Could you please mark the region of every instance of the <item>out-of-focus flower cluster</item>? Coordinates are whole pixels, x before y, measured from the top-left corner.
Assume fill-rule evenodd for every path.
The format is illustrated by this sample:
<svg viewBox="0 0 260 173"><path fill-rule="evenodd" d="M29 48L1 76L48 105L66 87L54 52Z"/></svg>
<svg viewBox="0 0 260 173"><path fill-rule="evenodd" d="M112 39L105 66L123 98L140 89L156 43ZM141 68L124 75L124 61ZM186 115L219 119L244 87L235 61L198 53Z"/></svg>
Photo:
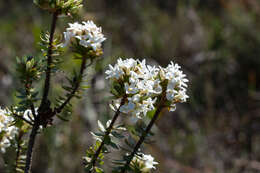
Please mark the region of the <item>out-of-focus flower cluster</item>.
<svg viewBox="0 0 260 173"><path fill-rule="evenodd" d="M147 65L145 60L141 61L130 58L131 59L122 60L120 57L117 62L114 66L109 65L109 69L105 72L107 75L106 79L110 79L112 83L112 87L111 92L116 96L117 100L115 100L112 106L112 109L117 109L119 105L119 99L126 95L127 95L127 101L124 105L120 107L120 111L124 113L131 113L135 115L140 118L146 115L148 111L153 111L164 93L167 99L165 105L170 111L174 111L176 107L176 102L185 102L188 97L186 93L187 83L186 75L180 70L180 66L171 62L166 68Z"/></svg>
<svg viewBox="0 0 260 173"><path fill-rule="evenodd" d="M155 162L153 157L150 155L146 155L142 153L139 153L132 159L131 164L132 167L136 167L142 171L142 173L147 173L151 171L152 169L156 169L155 165L159 164L157 163L159 162Z"/></svg>
<svg viewBox="0 0 260 173"><path fill-rule="evenodd" d="M4 152L5 154L6 148L10 147L12 139L13 141L15 137L15 136L18 132L18 128L13 125L14 121L14 119L10 114L12 113L9 110L3 109L0 108L0 149L3 154Z"/></svg>
<svg viewBox="0 0 260 173"><path fill-rule="evenodd" d="M73 23L69 23L69 25L70 27L66 29L66 32L64 32L65 43L64 46L68 45L71 42L75 43L75 41L78 41L79 45L80 45L87 48L91 48L96 52L102 51L102 47L101 49L102 44L106 39L102 33L102 29L101 27L97 27L93 22L94 21L88 21L86 22L81 22L84 24L80 24L77 22Z"/></svg>
<svg viewBox="0 0 260 173"><path fill-rule="evenodd" d="M69 15L77 13L78 10L83 6L82 4L82 0L34 0L34 3L41 8L45 10L47 10L54 13L55 12L59 14L62 14Z"/></svg>
<svg viewBox="0 0 260 173"><path fill-rule="evenodd" d="M33 123L34 118L31 110L20 111L14 110L17 108L11 109L4 109L0 108L0 149L3 154L6 150L6 148L10 147L12 142L15 138L15 137L18 133L19 129L24 132L26 132L32 127L27 123L29 122ZM24 122L22 126L18 129L15 125L16 120L13 116L14 114L18 117L16 118L20 117L26 120L28 122L22 121ZM35 112L37 115L37 112L38 108L35 108ZM40 129L42 129L42 126L40 126Z"/></svg>

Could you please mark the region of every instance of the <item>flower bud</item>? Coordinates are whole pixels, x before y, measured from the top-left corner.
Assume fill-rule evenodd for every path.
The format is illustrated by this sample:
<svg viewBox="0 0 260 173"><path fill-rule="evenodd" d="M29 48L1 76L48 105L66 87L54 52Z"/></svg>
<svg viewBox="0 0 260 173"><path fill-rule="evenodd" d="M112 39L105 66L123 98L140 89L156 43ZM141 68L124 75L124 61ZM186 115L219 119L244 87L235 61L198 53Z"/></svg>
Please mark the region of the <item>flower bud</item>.
<svg viewBox="0 0 260 173"><path fill-rule="evenodd" d="M131 162L131 166L136 167L138 167L142 173L149 173L152 169L156 169L155 166L156 164L157 166L158 162L155 162L153 157L151 155L147 155L138 153L132 160Z"/></svg>

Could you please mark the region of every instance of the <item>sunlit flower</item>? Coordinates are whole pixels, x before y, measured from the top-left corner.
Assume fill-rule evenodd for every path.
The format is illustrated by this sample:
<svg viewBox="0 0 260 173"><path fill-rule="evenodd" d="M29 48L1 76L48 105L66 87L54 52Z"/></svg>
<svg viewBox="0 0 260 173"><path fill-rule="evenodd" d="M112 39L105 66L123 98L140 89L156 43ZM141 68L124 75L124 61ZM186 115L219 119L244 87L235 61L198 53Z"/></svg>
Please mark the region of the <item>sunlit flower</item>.
<svg viewBox="0 0 260 173"><path fill-rule="evenodd" d="M139 90L136 85L136 82L132 82L130 85L127 83L125 83L125 88L126 94L136 94Z"/></svg>
<svg viewBox="0 0 260 173"><path fill-rule="evenodd" d="M65 41L64 46L66 46L71 42L75 40L78 40L80 45L87 48L90 47L95 51L100 50L101 50L102 42L104 42L106 39L102 33L102 29L101 27L97 27L93 22L94 21L88 21L86 22L82 22L82 24L80 24L77 22L73 23L69 23L69 26L64 33L64 37Z"/></svg>
<svg viewBox="0 0 260 173"><path fill-rule="evenodd" d="M119 58L114 66L109 65L109 69L105 72L107 75L106 79L110 79L113 85L118 87L113 90L117 90L120 95L116 96L118 98L122 97L122 89L127 97L126 103L120 107L120 111L124 113L130 113L135 115L136 117L141 118L147 114L150 111L154 110L156 103L163 94L166 98L168 102L164 107L168 107L169 111L174 111L176 108L176 103L181 102L185 102L189 96L186 94L187 82L186 75L180 70L180 66L171 62L166 68L147 65L145 60L141 60L143 61L132 59L132 58L123 60ZM117 88L121 86L121 89ZM112 108L115 110L115 107Z"/></svg>
<svg viewBox="0 0 260 173"><path fill-rule="evenodd" d="M120 112L127 113L133 112L136 106L133 102L129 101L129 102L125 104L120 107Z"/></svg>
<svg viewBox="0 0 260 173"><path fill-rule="evenodd" d="M156 165L159 163L153 160L155 159L150 155L140 154L140 153L134 157L131 163L131 165L134 165L139 167L142 172L143 173L147 173L151 171L152 169L156 169L155 165Z"/></svg>
<svg viewBox="0 0 260 173"><path fill-rule="evenodd" d="M118 67L120 66L114 66L114 67L110 65L109 66L109 70L105 70L107 71L105 72L107 75L106 79L110 79L108 78L115 79L119 79L122 75L123 77L124 73L122 69L120 68Z"/></svg>

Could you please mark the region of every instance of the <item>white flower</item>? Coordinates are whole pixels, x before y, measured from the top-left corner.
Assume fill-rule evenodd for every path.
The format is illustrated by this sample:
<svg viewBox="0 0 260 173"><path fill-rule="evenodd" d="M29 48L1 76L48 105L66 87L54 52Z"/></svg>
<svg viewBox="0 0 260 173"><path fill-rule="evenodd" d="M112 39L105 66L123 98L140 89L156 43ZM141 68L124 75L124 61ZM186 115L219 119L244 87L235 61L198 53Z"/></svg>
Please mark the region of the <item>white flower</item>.
<svg viewBox="0 0 260 173"><path fill-rule="evenodd" d="M167 91L166 96L167 100L172 101L174 100L175 96L178 92L177 91L172 89L171 91L171 89L167 89L166 93Z"/></svg>
<svg viewBox="0 0 260 173"><path fill-rule="evenodd" d="M131 101L135 103L138 103L140 101L141 95L139 94L135 94L135 95L128 99Z"/></svg>
<svg viewBox="0 0 260 173"><path fill-rule="evenodd" d="M162 92L162 86L160 85L161 81L159 79L155 79L157 80L154 80L154 86L153 84L154 89L154 93L157 94L161 94Z"/></svg>
<svg viewBox="0 0 260 173"><path fill-rule="evenodd" d="M137 85L137 86L142 94L148 96L152 94L153 93L154 93L153 87L154 85L154 81L152 80L144 80L140 81Z"/></svg>
<svg viewBox="0 0 260 173"><path fill-rule="evenodd" d="M125 85L125 87L126 94L136 94L139 90L137 87L135 82L131 83L130 85L127 83L123 84Z"/></svg>
<svg viewBox="0 0 260 173"><path fill-rule="evenodd" d="M130 75L129 82L132 83L137 83L141 80L138 79L140 78L140 74L137 73L133 71L130 71Z"/></svg>
<svg viewBox="0 0 260 173"><path fill-rule="evenodd" d="M97 27L93 22L94 21L88 21L86 22L81 22L84 24L80 24L77 22L73 23L69 23L69 28L66 29L66 32L64 32L64 37L65 41L64 46L66 46L72 41L75 39L78 39L80 45L86 47L86 48L90 47L95 51L99 49L101 49L102 44L106 39L102 33L102 29L101 27Z"/></svg>
<svg viewBox="0 0 260 173"><path fill-rule="evenodd" d="M110 108L114 111L118 111L117 110L120 106L120 99L116 99L118 100L112 100L112 104L109 104Z"/></svg>
<svg viewBox="0 0 260 173"><path fill-rule="evenodd" d="M126 102L120 109L121 112L134 114L136 117L141 118L147 114L147 112L154 110L156 104L157 98L162 98L162 94L165 94L168 101L167 106L170 111L174 111L176 108L176 102L185 102L189 96L186 94L187 82L186 75L180 70L180 66L171 62L166 68L147 65L145 60L135 60L131 58L123 60L119 58L114 66L109 65L109 69L105 72L107 75L106 79L110 79L114 82L118 83L117 87L119 86L124 91L128 98ZM122 97L122 93L120 93L117 97ZM117 90L119 88L113 88Z"/></svg>
<svg viewBox="0 0 260 173"><path fill-rule="evenodd" d="M167 100L177 102L184 102L187 100L188 96L186 93L186 90L188 79L186 79L186 75L179 69L181 68L178 64L174 64L172 61L165 69L161 68L160 69L160 74L161 78L168 80L167 91L166 90L167 94L166 93Z"/></svg>
<svg viewBox="0 0 260 173"><path fill-rule="evenodd" d="M147 67L148 73L144 75L146 75L146 78L153 79L155 79L157 77L159 70L160 69L154 66L147 65Z"/></svg>
<svg viewBox="0 0 260 173"><path fill-rule="evenodd" d="M143 155L143 159L145 162L145 168L141 169L144 171L149 171L151 169L155 169L155 166L153 166L159 163L157 162L155 162L153 157L150 155Z"/></svg>
<svg viewBox="0 0 260 173"><path fill-rule="evenodd" d="M6 148L10 147L12 139L13 141L15 137L15 136L18 132L18 128L14 126L13 125L14 118L11 115L10 117L11 112L5 109L1 109L0 107L0 132L2 136L0 139L0 148L2 153L4 153L6 150Z"/></svg>
<svg viewBox="0 0 260 173"><path fill-rule="evenodd" d="M182 102L186 102L187 98L189 98L188 94L187 96L186 93L186 89L183 89L182 91L181 89L175 97L175 100Z"/></svg>
<svg viewBox="0 0 260 173"><path fill-rule="evenodd" d="M124 73L122 69L117 65L113 67L114 66L109 65L109 70L105 70L107 71L105 72L107 75L106 79L112 78L110 79L118 79L124 75Z"/></svg>
<svg viewBox="0 0 260 173"><path fill-rule="evenodd" d="M176 109L176 104L171 104L169 108L170 113L171 111L175 111Z"/></svg>
<svg viewBox="0 0 260 173"><path fill-rule="evenodd" d="M120 68L124 71L126 75L130 75L130 72L132 68L136 67L137 63L137 61L131 58L130 59L122 60L120 57L118 60L118 63L117 63Z"/></svg>
<svg viewBox="0 0 260 173"><path fill-rule="evenodd" d="M131 165L133 165L137 164L143 173L147 173L151 171L151 169L156 169L155 165L156 165L159 163L153 160L155 159L150 155L140 154L140 153L134 157L131 163L133 164Z"/></svg>
<svg viewBox="0 0 260 173"><path fill-rule="evenodd" d="M0 133L2 136L2 138L0 138L0 149L3 154L6 150L6 148L10 147L11 143L15 138L15 137L18 133L19 129L15 126L14 125L14 120L15 120L12 115L12 112L9 110L0 108ZM32 111L28 109L23 112L19 112L15 110L13 110L16 114L22 117L28 121L31 122L33 118ZM38 108L35 108L35 113L37 113ZM42 126L39 127L42 128Z"/></svg>
<svg viewBox="0 0 260 173"><path fill-rule="evenodd" d="M157 98L156 97L153 101L152 98L147 98L149 99L143 100L142 104L143 103L141 106L142 111L145 116L149 110L150 111L154 109L155 109L154 104L155 103Z"/></svg>
<svg viewBox="0 0 260 173"><path fill-rule="evenodd" d="M135 107L136 107L135 103L134 103L130 101L129 102L125 104L120 107L120 112L126 113L130 113L130 112L134 111Z"/></svg>

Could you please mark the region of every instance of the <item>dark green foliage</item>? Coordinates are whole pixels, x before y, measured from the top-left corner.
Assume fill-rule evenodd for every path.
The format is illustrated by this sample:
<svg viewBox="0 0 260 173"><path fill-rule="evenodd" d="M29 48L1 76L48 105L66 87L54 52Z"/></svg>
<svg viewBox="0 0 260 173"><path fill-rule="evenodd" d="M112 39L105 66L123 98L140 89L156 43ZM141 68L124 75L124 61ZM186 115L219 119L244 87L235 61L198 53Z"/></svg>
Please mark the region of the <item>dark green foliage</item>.
<svg viewBox="0 0 260 173"><path fill-rule="evenodd" d="M24 111L31 108L31 105L39 100L38 95L39 92L33 87L33 82L38 81L42 76L43 69L42 60L34 57L32 56L25 56L21 58L17 58L17 74L21 82L21 87L17 89L17 93L16 96L20 102L17 104L21 105L17 108L17 111Z"/></svg>

